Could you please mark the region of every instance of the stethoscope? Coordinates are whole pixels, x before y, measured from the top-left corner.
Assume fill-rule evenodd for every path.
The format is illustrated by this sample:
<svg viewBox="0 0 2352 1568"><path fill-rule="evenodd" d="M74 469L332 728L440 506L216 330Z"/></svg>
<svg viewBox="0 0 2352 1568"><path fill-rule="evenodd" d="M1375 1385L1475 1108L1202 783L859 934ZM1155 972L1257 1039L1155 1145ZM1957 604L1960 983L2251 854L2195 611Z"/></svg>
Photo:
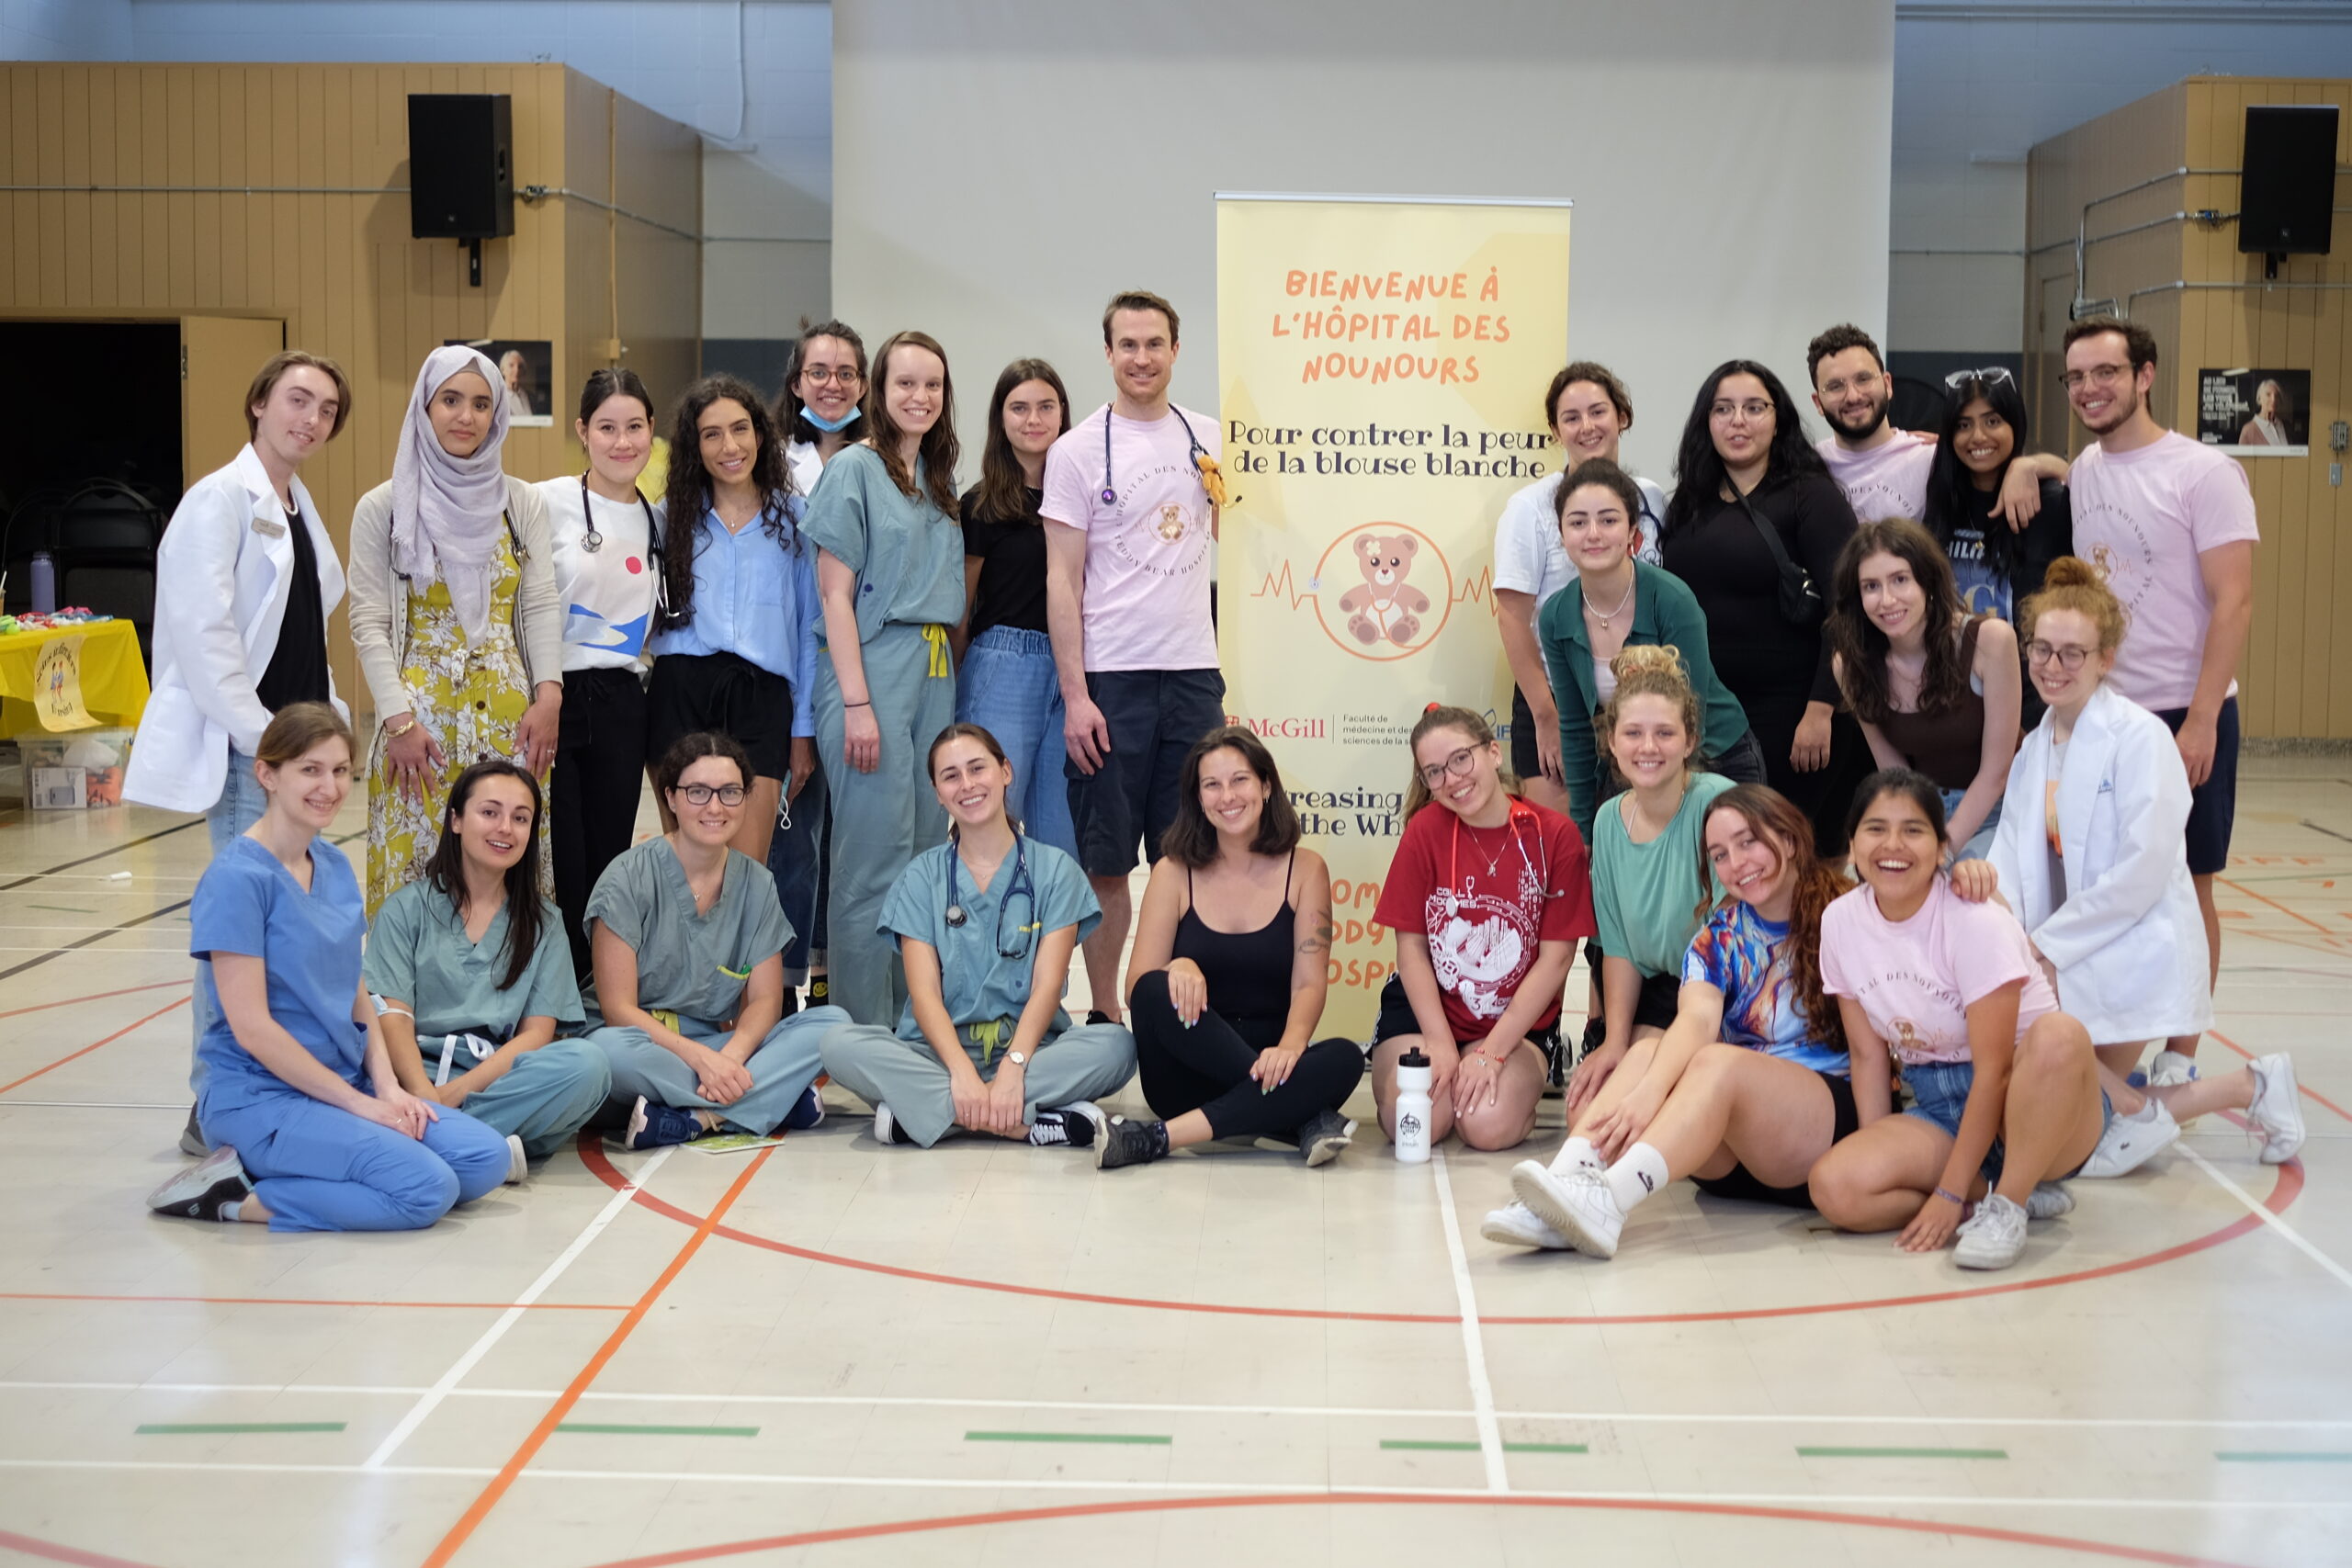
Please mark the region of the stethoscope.
<svg viewBox="0 0 2352 1568"><path fill-rule="evenodd" d="M996 939L997 956L1007 959L1027 958L1038 926L1035 917L1035 896L1025 857L1025 835L1015 829L1015 861L1012 883L998 908ZM951 829L948 844L944 919L947 927L959 931L968 923L969 912L961 901L958 889L960 859L960 834ZM1005 917L1014 898L1027 898L1028 918L1014 928L1019 947L1008 948L1005 944Z"/></svg>
<svg viewBox="0 0 2352 1568"><path fill-rule="evenodd" d="M1522 821L1534 826L1540 848L1542 840L1542 824L1533 807L1521 798L1514 796L1510 800L1506 825L1513 843L1518 849L1529 878L1545 900L1560 896L1560 891L1545 887L1545 878L1534 864L1519 829ZM1456 817L1452 839L1447 883L1449 890L1459 886L1458 859L1462 829L1461 818Z"/></svg>
<svg viewBox="0 0 2352 1568"><path fill-rule="evenodd" d="M603 540L594 520L593 502L594 498L589 487L588 474L584 472L581 477L585 530L580 545L586 553L594 554L600 550ZM636 492L647 520L649 550L658 552L658 528L649 499L640 491Z"/></svg>
<svg viewBox="0 0 2352 1568"><path fill-rule="evenodd" d="M1104 412L1103 436L1103 460L1104 486L1101 493L1101 500L1104 505L1116 505L1117 493L1114 484L1112 456L1112 412L1107 408ZM1188 458L1197 466L1198 460L1206 453L1181 412L1171 402L1169 406L1185 431L1189 446Z"/></svg>

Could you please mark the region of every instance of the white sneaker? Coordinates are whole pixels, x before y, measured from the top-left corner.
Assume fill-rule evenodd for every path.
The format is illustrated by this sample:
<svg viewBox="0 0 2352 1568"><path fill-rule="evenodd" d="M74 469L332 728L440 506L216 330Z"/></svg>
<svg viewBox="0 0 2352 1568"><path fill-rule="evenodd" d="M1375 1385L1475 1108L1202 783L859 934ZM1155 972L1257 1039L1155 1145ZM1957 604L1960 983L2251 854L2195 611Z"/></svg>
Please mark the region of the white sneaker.
<svg viewBox="0 0 2352 1568"><path fill-rule="evenodd" d="M2167 1049L2159 1052L2152 1062L2148 1070L2147 1080L2150 1087L2172 1087L2196 1080L2199 1076L2193 1057Z"/></svg>
<svg viewBox="0 0 2352 1568"><path fill-rule="evenodd" d="M1956 1230L1955 1260L1959 1267L1980 1269L1997 1269L2012 1266L2021 1255L2027 1238L2028 1211L1996 1193L1988 1195Z"/></svg>
<svg viewBox="0 0 2352 1568"><path fill-rule="evenodd" d="M522 1142L518 1135L509 1134L505 1140L510 1157L510 1163L508 1172L504 1179L507 1184L518 1184L525 1180L528 1173L527 1157Z"/></svg>
<svg viewBox="0 0 2352 1568"><path fill-rule="evenodd" d="M876 1142L887 1146L895 1143L909 1143L912 1141L899 1130L895 1116L886 1103L877 1102L875 1107L873 1133Z"/></svg>
<svg viewBox="0 0 2352 1568"><path fill-rule="evenodd" d="M2143 1111L2133 1116L2116 1115L2109 1122L2095 1150L2076 1175L2085 1179L2117 1179L2135 1169L2179 1138L2180 1128L2162 1101L2150 1095Z"/></svg>
<svg viewBox="0 0 2352 1568"><path fill-rule="evenodd" d="M2059 1182L2044 1181L2038 1184L2030 1195L2025 1206L2026 1216L2031 1221L2047 1221L2065 1215L2075 1208L2075 1201L2070 1190Z"/></svg>
<svg viewBox="0 0 2352 1568"><path fill-rule="evenodd" d="M2263 1164L2278 1165L2296 1156L2305 1138L2305 1124L2300 1103L2298 1087L2290 1057L2283 1053L2265 1055L2250 1065L2257 1085L2248 1115L2255 1127L2263 1134L2264 1142L2259 1156Z"/></svg>
<svg viewBox="0 0 2352 1568"><path fill-rule="evenodd" d="M1489 1212L1481 1223L1480 1233L1485 1239L1504 1246L1555 1250L1570 1250L1568 1240L1522 1202L1514 1201L1507 1206Z"/></svg>
<svg viewBox="0 0 2352 1568"><path fill-rule="evenodd" d="M1578 1166L1565 1173L1555 1173L1532 1159L1516 1164L1511 1172L1514 1193L1535 1215L1557 1231L1573 1249L1600 1258L1613 1258L1625 1217L1601 1173L1589 1166Z"/></svg>

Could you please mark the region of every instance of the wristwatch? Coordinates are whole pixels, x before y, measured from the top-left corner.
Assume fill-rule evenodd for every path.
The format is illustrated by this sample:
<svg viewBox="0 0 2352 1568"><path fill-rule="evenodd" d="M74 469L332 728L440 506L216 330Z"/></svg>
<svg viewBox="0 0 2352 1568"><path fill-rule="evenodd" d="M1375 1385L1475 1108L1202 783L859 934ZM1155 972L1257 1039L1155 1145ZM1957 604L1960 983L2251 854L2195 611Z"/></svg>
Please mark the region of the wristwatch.
<svg viewBox="0 0 2352 1568"><path fill-rule="evenodd" d="M1015 1049L1007 1051L1005 1061L1012 1066L1025 1068L1030 1057L1020 1050Z"/></svg>

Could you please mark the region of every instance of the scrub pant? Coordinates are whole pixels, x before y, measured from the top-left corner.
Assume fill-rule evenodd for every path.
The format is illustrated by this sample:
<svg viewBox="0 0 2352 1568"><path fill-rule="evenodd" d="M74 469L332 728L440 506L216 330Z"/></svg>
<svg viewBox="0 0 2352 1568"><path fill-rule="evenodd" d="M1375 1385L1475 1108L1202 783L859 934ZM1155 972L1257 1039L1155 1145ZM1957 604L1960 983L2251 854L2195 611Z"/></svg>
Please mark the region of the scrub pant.
<svg viewBox="0 0 2352 1568"><path fill-rule="evenodd" d="M461 1110L441 1108L421 1141L289 1089L270 1090L232 1110L202 1113L202 1129L212 1147L233 1146L256 1194L272 1213L271 1230L331 1232L403 1230L428 1227L457 1203L477 1200L503 1183L511 1162L505 1136Z"/></svg>
<svg viewBox="0 0 2352 1568"><path fill-rule="evenodd" d="M767 865L776 886L779 901L793 935L782 953L786 987L805 985L812 968L826 964L827 941L823 905L823 853L828 824L829 792L822 764L810 776L797 797L786 803L783 815L789 817L789 826L780 824L771 838Z"/></svg>
<svg viewBox="0 0 2352 1568"><path fill-rule="evenodd" d="M948 1070L926 1041L909 1042L882 1026L850 1024L834 1029L822 1043L824 1064L831 1078L872 1105L888 1104L895 1120L917 1144L929 1148L956 1125ZM1127 1029L1114 1023L1076 1025L1036 1049L1024 1071L1023 1122L1034 1123L1037 1111L1114 1094L1135 1074L1136 1043ZM966 1052L984 1080L992 1082L1004 1059L1001 1048L984 1057L982 1048L967 1043Z"/></svg>
<svg viewBox="0 0 2352 1568"><path fill-rule="evenodd" d="M228 843L259 820L268 802L254 773L254 758L230 746L228 771L221 795L205 815L211 852L216 858ZM194 988L191 1004L193 1028L189 1083L191 1094L199 1098L208 1070L195 1050L220 1016L206 987L198 982Z"/></svg>
<svg viewBox="0 0 2352 1568"><path fill-rule="evenodd" d="M765 1136L782 1122L814 1081L821 1065L819 1046L828 1032L848 1020L839 1008L828 1006L798 1011L779 1021L745 1065L752 1077L754 1088L732 1104L721 1105L702 1096L695 1072L684 1061L636 1028L610 1025L592 1031L585 1042L601 1049L609 1063L613 1097L629 1102L641 1096L652 1102L680 1109L713 1111L722 1118L727 1131ZM680 1033L715 1049L724 1043L729 1033L690 1019L679 1019Z"/></svg>
<svg viewBox="0 0 2352 1568"><path fill-rule="evenodd" d="M1065 707L1048 634L998 625L985 630L970 644L958 677L956 718L986 728L998 739L1013 769L1014 787L1007 806L1032 838L1079 857L1065 773L1068 752L1064 735Z"/></svg>
<svg viewBox="0 0 2352 1568"><path fill-rule="evenodd" d="M632 843L644 780L648 702L635 669L593 668L566 672L557 755L548 791L554 890L578 976L592 974L585 913L591 894L607 865Z"/></svg>
<svg viewBox="0 0 2352 1568"><path fill-rule="evenodd" d="M861 647L865 683L881 735L878 765L871 774L848 768L843 753L843 697L830 658L820 655L815 710L817 739L830 789L831 862L828 921L830 998L857 1022L895 1026L908 998L895 939L877 931L887 893L917 852L944 840L947 821L927 776L925 762L932 740L955 719L956 682L944 638L933 626L888 624Z"/></svg>
<svg viewBox="0 0 2352 1568"><path fill-rule="evenodd" d="M520 1138L528 1157L545 1159L571 1138L605 1102L611 1093L612 1071L604 1053L585 1039L562 1039L522 1054L512 1067L487 1088L469 1094L462 1106L465 1112L503 1136L511 1134Z"/></svg>

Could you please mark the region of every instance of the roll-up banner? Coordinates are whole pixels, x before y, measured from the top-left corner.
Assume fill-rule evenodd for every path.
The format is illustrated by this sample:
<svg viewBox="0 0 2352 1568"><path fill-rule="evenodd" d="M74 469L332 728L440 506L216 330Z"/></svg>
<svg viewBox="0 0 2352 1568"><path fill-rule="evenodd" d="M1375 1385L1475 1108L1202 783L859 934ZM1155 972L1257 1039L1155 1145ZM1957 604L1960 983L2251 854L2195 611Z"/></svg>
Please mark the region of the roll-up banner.
<svg viewBox="0 0 2352 1568"><path fill-rule="evenodd" d="M1330 862L1336 920L1324 1032L1369 1035L1381 986L1394 968L1394 939L1370 919L1401 829L1412 724L1431 702L1484 711L1507 739L1510 692L1490 584L1495 523L1511 492L1557 469L1541 404L1550 378L1566 361L1570 203L1439 198L1220 194L1217 202L1220 403L1228 501L1220 524L1219 646L1231 715L1269 742L1310 840Z"/></svg>

